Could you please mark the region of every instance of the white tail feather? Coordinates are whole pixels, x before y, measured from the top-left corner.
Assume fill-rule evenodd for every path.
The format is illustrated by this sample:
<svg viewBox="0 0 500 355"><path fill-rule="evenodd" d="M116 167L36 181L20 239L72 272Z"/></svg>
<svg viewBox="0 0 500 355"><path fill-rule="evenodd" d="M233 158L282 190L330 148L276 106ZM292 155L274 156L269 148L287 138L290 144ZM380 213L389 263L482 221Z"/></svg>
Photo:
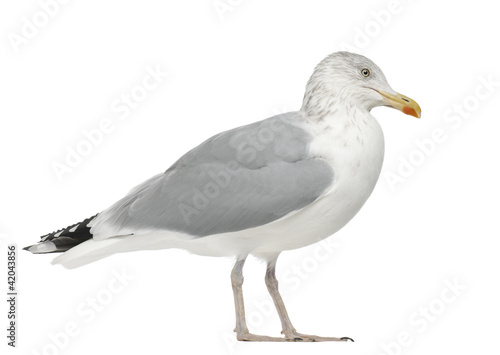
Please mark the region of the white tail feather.
<svg viewBox="0 0 500 355"><path fill-rule="evenodd" d="M116 245L121 242L122 237L118 237L116 238L112 238L101 241L97 241L90 239L72 248L53 259L52 264L59 264L66 268L71 269L76 268L101 259L118 252L115 248Z"/></svg>

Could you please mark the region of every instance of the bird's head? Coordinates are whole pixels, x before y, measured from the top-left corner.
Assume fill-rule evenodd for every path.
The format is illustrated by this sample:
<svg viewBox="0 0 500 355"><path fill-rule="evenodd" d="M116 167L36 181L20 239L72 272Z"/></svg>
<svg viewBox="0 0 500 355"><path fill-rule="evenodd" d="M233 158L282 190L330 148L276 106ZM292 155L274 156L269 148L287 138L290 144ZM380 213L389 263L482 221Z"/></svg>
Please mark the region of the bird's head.
<svg viewBox="0 0 500 355"><path fill-rule="evenodd" d="M328 56L318 64L307 84L302 109L309 114L323 115L333 111L340 105L368 110L378 106L388 106L399 110L406 114L419 118L421 114L421 109L415 101L404 95L398 93L391 88L380 68L369 59L361 55L347 52L337 52Z"/></svg>

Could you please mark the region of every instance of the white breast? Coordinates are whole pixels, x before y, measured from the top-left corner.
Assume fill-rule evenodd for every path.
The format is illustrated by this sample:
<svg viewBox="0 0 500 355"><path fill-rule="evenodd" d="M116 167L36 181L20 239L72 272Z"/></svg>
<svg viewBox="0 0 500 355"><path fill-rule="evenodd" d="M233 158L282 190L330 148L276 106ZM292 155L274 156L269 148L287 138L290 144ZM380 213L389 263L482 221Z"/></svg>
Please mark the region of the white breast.
<svg viewBox="0 0 500 355"><path fill-rule="evenodd" d="M282 227L286 234L276 240L275 247L287 249L297 248L317 242L333 234L343 227L357 214L372 192L379 177L383 161L384 151L384 142L383 133L380 126L374 117L368 114L368 116L360 117L358 121L342 128L332 126L327 123L311 127L316 138L311 146L311 151L314 155L321 156L331 165L334 172L334 181L329 191L311 205L283 220Z"/></svg>

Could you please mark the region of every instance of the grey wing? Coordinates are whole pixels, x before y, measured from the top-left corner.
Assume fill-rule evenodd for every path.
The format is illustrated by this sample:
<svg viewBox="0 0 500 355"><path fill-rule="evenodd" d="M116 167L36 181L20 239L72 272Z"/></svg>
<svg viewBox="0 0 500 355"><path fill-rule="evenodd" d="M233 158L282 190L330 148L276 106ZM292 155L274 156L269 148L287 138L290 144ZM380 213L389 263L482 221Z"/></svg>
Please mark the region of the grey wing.
<svg viewBox="0 0 500 355"><path fill-rule="evenodd" d="M157 230L172 230L198 237L246 229L269 223L312 203L333 183L333 172L329 164L320 158L311 156L308 149L312 138L306 131L290 123L296 112L277 116L214 136L186 154L164 173L156 176L142 184L95 219L92 230L95 239L103 239L118 235L141 234Z"/></svg>

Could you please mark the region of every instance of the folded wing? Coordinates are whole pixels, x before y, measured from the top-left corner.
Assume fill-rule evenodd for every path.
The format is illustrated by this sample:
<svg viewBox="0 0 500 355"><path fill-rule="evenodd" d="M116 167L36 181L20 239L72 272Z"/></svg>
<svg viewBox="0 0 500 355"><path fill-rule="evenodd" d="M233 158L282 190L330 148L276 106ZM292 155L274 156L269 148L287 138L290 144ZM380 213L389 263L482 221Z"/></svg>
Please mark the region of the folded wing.
<svg viewBox="0 0 500 355"><path fill-rule="evenodd" d="M269 223L310 204L323 194L333 181L333 170L322 158L309 155L309 145L313 137L294 123L298 113L288 113L221 133L209 139L183 156L164 173L156 176L138 186L122 199L98 215L92 223L92 233L97 240L127 234L144 234L160 230L178 231L197 238L214 234L237 231Z"/></svg>

